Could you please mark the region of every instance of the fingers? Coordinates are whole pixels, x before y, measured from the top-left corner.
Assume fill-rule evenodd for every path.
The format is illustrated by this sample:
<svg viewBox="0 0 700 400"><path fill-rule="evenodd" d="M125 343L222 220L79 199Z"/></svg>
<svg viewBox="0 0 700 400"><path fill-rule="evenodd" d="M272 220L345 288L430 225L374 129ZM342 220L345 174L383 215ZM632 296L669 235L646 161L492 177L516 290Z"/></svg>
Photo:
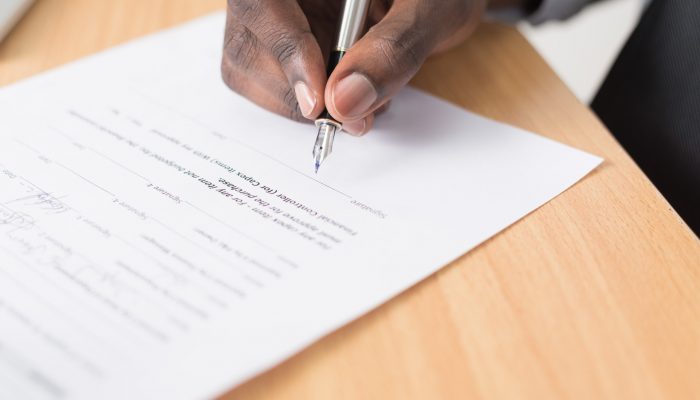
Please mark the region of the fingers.
<svg viewBox="0 0 700 400"><path fill-rule="evenodd" d="M310 30L308 22L297 2L293 0L230 0L227 24L224 57L222 64L222 74L226 82L232 89L271 111L296 119L314 119L325 107L323 97L326 80L324 63L319 46Z"/></svg>
<svg viewBox="0 0 700 400"><path fill-rule="evenodd" d="M426 59L440 44L464 26L470 12L470 0L447 0L441 7L437 7L431 1L417 0L396 0L384 18L371 29L345 56L328 81L326 92L326 105L333 116L345 124L363 119L373 114L415 75Z"/></svg>

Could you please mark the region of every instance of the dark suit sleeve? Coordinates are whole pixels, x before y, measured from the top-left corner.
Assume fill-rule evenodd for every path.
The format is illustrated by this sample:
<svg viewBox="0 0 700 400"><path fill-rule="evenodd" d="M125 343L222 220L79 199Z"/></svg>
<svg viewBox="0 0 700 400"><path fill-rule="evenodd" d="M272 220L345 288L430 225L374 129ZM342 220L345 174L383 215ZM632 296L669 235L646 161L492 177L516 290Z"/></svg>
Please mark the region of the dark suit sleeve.
<svg viewBox="0 0 700 400"><path fill-rule="evenodd" d="M542 0L539 6L527 19L534 24L540 24L547 21L554 20L563 20L568 18L579 12L583 7L598 0Z"/></svg>

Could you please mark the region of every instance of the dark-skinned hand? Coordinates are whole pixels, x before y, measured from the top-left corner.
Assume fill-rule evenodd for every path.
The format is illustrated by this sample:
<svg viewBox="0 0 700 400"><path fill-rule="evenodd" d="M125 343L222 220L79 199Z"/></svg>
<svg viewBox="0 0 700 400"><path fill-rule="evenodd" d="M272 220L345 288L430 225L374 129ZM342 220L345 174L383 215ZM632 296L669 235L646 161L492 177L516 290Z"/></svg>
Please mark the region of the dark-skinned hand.
<svg viewBox="0 0 700 400"><path fill-rule="evenodd" d="M326 77L325 62L335 39L337 22L342 4L342 0L229 0L224 54L222 68L223 79L231 89L266 109L295 120L314 120L326 106L335 119L343 123L344 130L355 135L362 135L371 129L375 116L415 74L430 55L458 44L470 35L481 19L488 0L373 0L368 19L369 31L348 52L330 78Z"/></svg>

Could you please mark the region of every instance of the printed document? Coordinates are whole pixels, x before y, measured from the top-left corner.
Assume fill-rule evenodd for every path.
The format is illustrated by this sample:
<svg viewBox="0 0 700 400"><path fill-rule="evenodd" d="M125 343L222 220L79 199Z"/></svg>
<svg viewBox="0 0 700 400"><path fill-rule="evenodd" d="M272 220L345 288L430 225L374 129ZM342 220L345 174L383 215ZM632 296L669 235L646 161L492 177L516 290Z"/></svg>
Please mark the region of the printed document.
<svg viewBox="0 0 700 400"><path fill-rule="evenodd" d="M405 89L395 101L393 109L378 119L376 129L362 139L339 135L334 152L316 176L311 155L316 132L312 125L293 122L256 107L226 88L219 75L224 15L216 14L82 60L0 90L0 399L201 399L215 396L277 364L328 333L371 310L457 258L561 193L596 167L601 159L542 137L473 114L414 89Z"/></svg>

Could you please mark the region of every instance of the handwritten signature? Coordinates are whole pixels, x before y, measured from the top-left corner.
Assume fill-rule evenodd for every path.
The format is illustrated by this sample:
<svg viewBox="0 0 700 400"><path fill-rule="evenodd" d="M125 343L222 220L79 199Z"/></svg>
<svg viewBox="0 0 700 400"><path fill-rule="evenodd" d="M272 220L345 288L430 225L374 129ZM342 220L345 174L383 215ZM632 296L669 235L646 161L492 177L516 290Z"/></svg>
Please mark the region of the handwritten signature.
<svg viewBox="0 0 700 400"><path fill-rule="evenodd" d="M33 226L35 222L33 218L26 214L18 212L4 206L0 205L0 225L10 226L14 228L27 228Z"/></svg>
<svg viewBox="0 0 700 400"><path fill-rule="evenodd" d="M43 191L41 192L35 193L12 200L6 203L8 205L20 203L25 206L36 206L41 210L46 211L51 214L61 214L70 211L70 207L61 201L61 199Z"/></svg>

